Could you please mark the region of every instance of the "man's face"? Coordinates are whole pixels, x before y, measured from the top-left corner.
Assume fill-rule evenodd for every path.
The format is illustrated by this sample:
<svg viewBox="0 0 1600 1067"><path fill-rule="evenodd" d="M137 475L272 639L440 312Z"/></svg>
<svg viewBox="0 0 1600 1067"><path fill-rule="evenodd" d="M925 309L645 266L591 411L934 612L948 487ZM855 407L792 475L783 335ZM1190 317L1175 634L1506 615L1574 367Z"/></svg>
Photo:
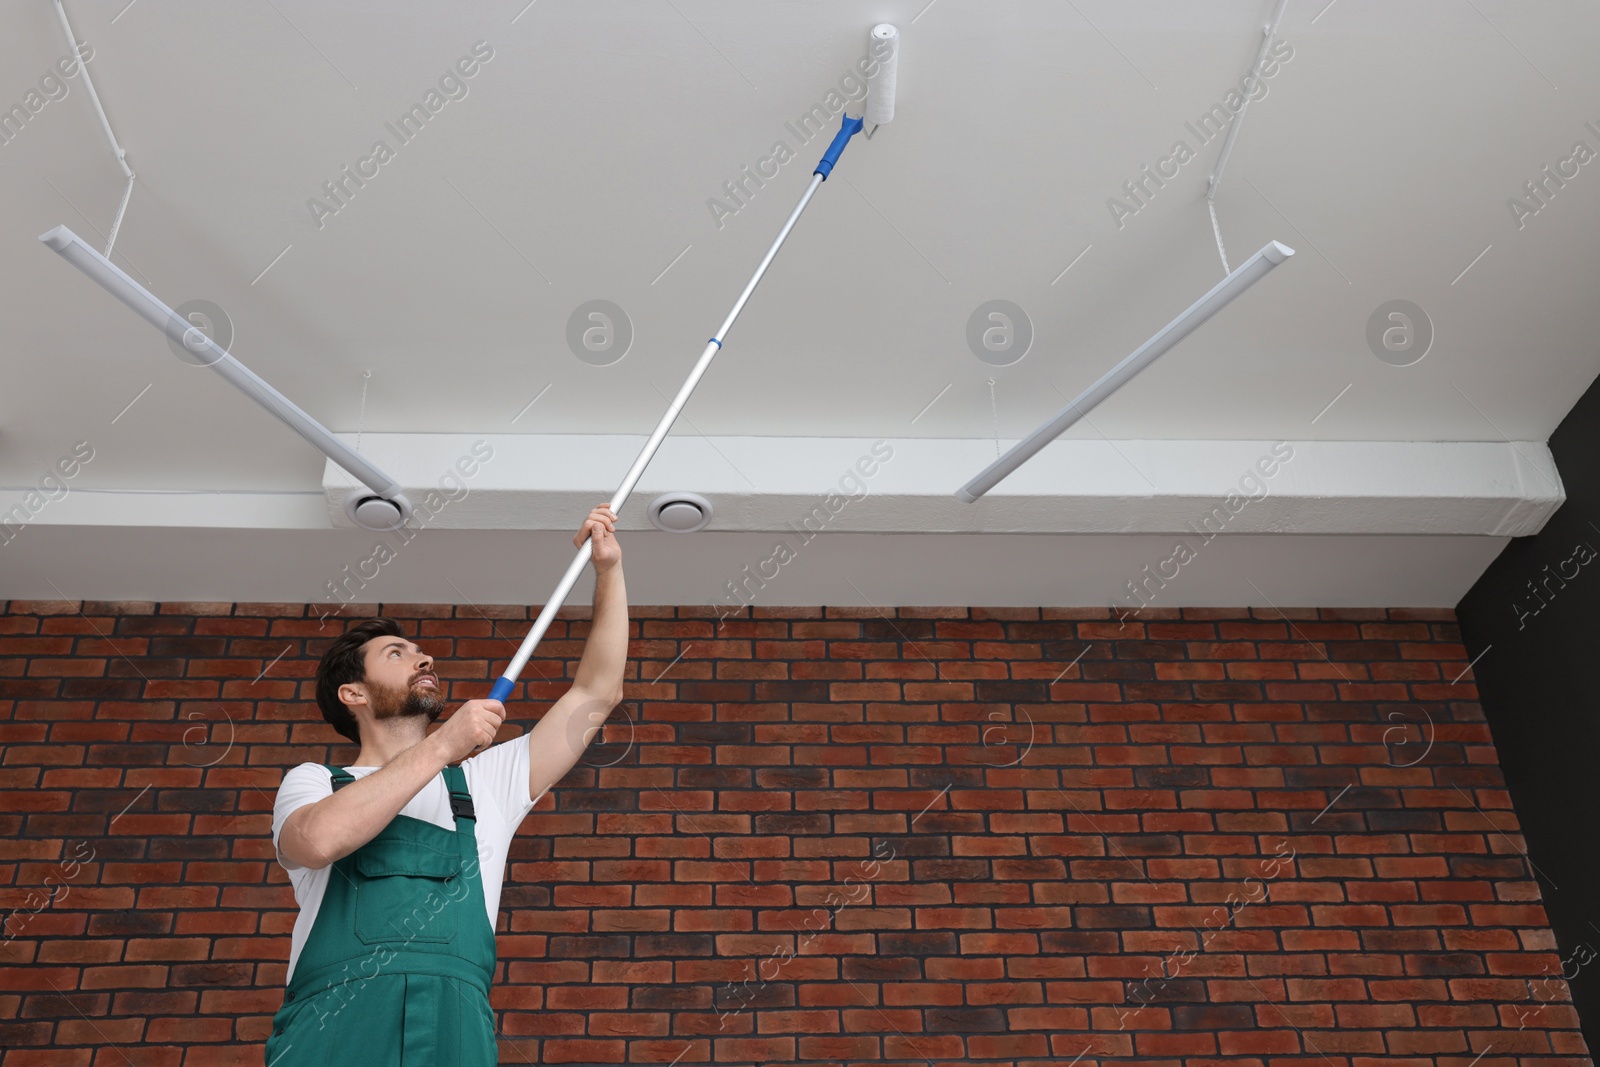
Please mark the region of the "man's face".
<svg viewBox="0 0 1600 1067"><path fill-rule="evenodd" d="M432 658L410 641L397 637L385 636L372 639L363 648L365 683L369 709L376 721L414 716L425 717L430 724L439 717L445 706L445 699L434 671Z"/></svg>

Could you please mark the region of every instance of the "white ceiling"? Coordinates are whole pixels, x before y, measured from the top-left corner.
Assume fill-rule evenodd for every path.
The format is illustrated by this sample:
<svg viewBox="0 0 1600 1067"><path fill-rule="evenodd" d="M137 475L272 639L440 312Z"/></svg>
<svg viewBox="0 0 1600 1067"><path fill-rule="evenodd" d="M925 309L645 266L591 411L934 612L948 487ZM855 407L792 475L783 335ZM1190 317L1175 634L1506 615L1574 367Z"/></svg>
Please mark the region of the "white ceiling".
<svg viewBox="0 0 1600 1067"><path fill-rule="evenodd" d="M870 141L857 137L813 201L673 429L681 435L1016 442L1222 277L1203 194L1222 139L1213 140L1119 230L1106 203L1227 93L1254 59L1273 0L883 0L879 3L517 0L457 4L67 0L107 114L138 177L112 259L168 303L212 300L232 319L234 354L334 431L351 434L648 435L800 195L827 137L802 146L785 125L825 98L883 20L902 30L897 117ZM1232 263L1277 238L1298 254L1075 426L1062 441L1496 442L1537 466L1547 437L1597 375L1600 161L1584 166L1520 230L1506 200L1583 140L1598 152L1600 7L1584 2L1289 0L1278 35L1294 50L1247 111L1216 205ZM5 322L0 424L0 511L82 439L96 448L73 490L212 490L247 511L251 493L322 495L324 459L214 374L174 359L164 339L36 241L60 222L102 248L124 186L79 77L0 150L0 314ZM313 530L257 501L246 524L152 514L135 520L88 492L89 513L51 505L0 556L0 597L313 600L329 560L372 540L356 530ZM835 573L870 572L874 588L800 580L770 603L1105 603L1131 560L1169 554L1165 525L1089 537L1067 522L1037 534L841 533ZM1506 540L1486 527L1441 534L1258 535L1274 547L1211 553L1185 604L1453 604ZM481 39L494 52L454 99L319 230L306 203L371 145ZM422 561L384 576L374 599L507 600L497 576L531 567L515 540L450 530L459 570L444 590ZM635 496L622 524L665 572L629 581L635 602L704 602L673 560L771 542L759 523L682 537L651 531ZM51 4L39 0L0 13L0 106L18 102L68 49ZM1393 298L1420 304L1437 332L1427 357L1402 368L1378 360L1364 339L1369 315ZM967 316L997 297L1023 307L1036 333L1024 360L995 368L967 350ZM597 297L622 306L636 334L625 359L596 368L567 350L567 316ZM798 156L719 229L706 201L782 138ZM538 599L559 578L563 539L551 537L520 597ZM1036 553L1001 547L1000 536L1069 563L1073 581L1038 581ZM982 576L926 561L972 554L974 539L995 549ZM225 566L209 553L225 525L232 545L267 565ZM603 501L627 470L620 464L591 493ZM528 528L575 530L580 514ZM982 466L948 472L951 492Z"/></svg>

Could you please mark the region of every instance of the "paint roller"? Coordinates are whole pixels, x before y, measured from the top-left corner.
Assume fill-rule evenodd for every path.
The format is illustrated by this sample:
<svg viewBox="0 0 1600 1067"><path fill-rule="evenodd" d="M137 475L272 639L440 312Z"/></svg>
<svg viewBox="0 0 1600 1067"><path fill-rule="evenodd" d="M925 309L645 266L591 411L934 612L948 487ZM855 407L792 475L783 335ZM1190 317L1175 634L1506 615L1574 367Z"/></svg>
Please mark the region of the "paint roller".
<svg viewBox="0 0 1600 1067"><path fill-rule="evenodd" d="M866 135L869 139L879 125L890 122L894 116L899 37L898 29L891 24L884 23L873 27L869 37L869 54L878 60L876 69L869 77L864 120L873 127Z"/></svg>
<svg viewBox="0 0 1600 1067"><path fill-rule="evenodd" d="M709 365L723 346L725 337L818 187L832 171L852 136L863 129L864 117L853 118L841 112L841 126L813 173L813 179L716 333L708 341L701 356L608 504L619 517L624 503ZM592 555L593 541L587 537L505 671L494 683L488 698L504 702L512 694L518 677ZM876 70L869 76L864 115L877 125L890 121L894 113L899 34L893 25L879 24L870 33L868 53L878 59Z"/></svg>

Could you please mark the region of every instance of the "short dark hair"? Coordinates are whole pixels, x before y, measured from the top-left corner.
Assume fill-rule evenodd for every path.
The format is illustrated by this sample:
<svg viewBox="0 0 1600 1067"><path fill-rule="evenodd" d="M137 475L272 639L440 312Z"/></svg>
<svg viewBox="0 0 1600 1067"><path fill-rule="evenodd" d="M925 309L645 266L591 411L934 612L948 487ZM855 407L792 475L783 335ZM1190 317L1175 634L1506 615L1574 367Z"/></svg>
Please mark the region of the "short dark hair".
<svg viewBox="0 0 1600 1067"><path fill-rule="evenodd" d="M384 636L405 637L397 622L387 617L376 617L351 626L333 641L320 660L316 673L316 699L324 718L339 733L357 745L361 744L358 721L339 697L337 690L346 683L362 683L366 681L363 648L371 639Z"/></svg>

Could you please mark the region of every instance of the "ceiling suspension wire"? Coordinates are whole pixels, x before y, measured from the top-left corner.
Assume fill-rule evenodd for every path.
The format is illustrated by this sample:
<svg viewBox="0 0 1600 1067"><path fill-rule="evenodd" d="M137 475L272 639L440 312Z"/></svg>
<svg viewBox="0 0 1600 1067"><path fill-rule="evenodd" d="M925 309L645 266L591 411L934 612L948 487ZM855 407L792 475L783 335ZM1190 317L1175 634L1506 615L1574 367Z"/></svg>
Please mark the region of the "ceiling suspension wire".
<svg viewBox="0 0 1600 1067"><path fill-rule="evenodd" d="M1209 178L1206 199L1219 254L1225 274L1231 273L1215 206L1215 199L1225 167L1228 161L1251 97L1246 95L1240 107L1239 113L1233 119L1213 171ZM1263 39L1255 61L1249 73L1259 77L1259 70L1276 36L1278 27L1288 0L1277 0L1273 13L1269 21L1263 28Z"/></svg>
<svg viewBox="0 0 1600 1067"><path fill-rule="evenodd" d="M1214 234L1225 275L1231 272L1221 232L1217 214L1213 198L1208 195L1207 200L1208 208Z"/></svg>
<svg viewBox="0 0 1600 1067"><path fill-rule="evenodd" d="M367 389L372 373L368 368L363 374L363 382L358 420L358 432L355 450L358 454L361 450L362 435L364 430L365 409L367 398Z"/></svg>
<svg viewBox="0 0 1600 1067"><path fill-rule="evenodd" d="M135 175L127 163L126 154L116 138L92 81L87 62L83 57L81 49L68 21L62 0L54 0L54 5L67 40L83 76L85 87L93 104L103 130L119 166L126 178L126 184L121 202L110 230L107 244L103 254L109 258L131 196Z"/></svg>

